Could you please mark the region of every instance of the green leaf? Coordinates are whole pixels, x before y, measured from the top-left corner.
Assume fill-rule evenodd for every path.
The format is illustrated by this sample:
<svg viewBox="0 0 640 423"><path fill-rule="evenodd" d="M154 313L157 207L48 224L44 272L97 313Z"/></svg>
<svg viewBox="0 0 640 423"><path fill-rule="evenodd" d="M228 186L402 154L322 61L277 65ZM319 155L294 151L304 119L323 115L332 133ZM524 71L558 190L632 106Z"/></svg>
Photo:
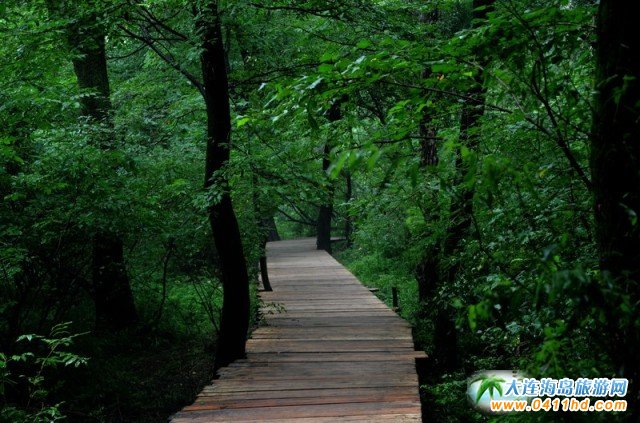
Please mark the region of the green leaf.
<svg viewBox="0 0 640 423"><path fill-rule="evenodd" d="M239 128L244 126L250 122L251 120L251 118L246 116L241 116L243 117L238 117L236 120L236 127Z"/></svg>
<svg viewBox="0 0 640 423"><path fill-rule="evenodd" d="M360 49L365 49L372 45L371 41L364 39L362 40L361 40L357 43L356 47Z"/></svg>
<svg viewBox="0 0 640 423"><path fill-rule="evenodd" d="M333 65L328 63L323 63L318 66L318 71L321 73L329 73L333 71Z"/></svg>

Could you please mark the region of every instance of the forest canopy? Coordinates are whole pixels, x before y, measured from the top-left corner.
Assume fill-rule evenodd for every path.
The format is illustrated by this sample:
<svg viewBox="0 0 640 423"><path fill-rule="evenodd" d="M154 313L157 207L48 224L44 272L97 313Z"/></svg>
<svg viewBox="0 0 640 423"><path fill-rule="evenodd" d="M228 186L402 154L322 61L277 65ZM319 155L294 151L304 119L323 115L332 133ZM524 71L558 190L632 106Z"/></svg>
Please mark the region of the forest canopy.
<svg viewBox="0 0 640 423"><path fill-rule="evenodd" d="M318 248L330 252L391 306L393 289L399 293L400 315L412 324L415 346L430 356L421 372L423 410L434 421L486 421L464 401L468 377L481 369L521 369L533 377L622 377L630 379L628 413L566 417L573 420L633 420L638 406L640 331L640 138L640 54L634 27L639 4L609 0L341 0L2 0L0 8L0 421L162 421L190 401L218 369L243 356L250 328L260 324L258 289L269 289L265 243L283 238L316 237ZM530 414L499 419L534 420L557 418Z"/></svg>

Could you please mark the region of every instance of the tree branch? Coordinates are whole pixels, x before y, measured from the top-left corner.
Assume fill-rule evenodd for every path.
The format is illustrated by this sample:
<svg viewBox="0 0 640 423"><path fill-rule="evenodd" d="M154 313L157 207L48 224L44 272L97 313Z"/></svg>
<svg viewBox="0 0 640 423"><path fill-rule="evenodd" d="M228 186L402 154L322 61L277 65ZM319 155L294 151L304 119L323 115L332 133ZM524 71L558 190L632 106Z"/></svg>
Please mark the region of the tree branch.
<svg viewBox="0 0 640 423"><path fill-rule="evenodd" d="M205 89L203 83L198 80L194 75L184 69L170 56L161 51L156 44L156 41L147 35L139 35L130 30L123 25L118 25L118 27L128 35L133 38L140 41L146 45L160 57L164 61L190 81L198 90L203 97L205 97Z"/></svg>

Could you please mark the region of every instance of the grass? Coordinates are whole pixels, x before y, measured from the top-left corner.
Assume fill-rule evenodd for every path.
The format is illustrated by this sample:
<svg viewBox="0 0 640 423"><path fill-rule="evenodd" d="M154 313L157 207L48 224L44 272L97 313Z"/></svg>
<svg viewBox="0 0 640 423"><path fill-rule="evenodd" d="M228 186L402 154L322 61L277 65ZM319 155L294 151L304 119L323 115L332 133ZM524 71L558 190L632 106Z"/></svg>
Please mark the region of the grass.
<svg viewBox="0 0 640 423"><path fill-rule="evenodd" d="M380 253L369 254L365 251L356 247L345 250L341 243L337 243L333 256L346 267L367 287L378 288L375 294L390 307L392 307L392 287L397 288L398 292L399 314L415 326L418 310L418 291L416 281L411 269L402 258L396 258L386 257ZM422 344L423 339L416 339L417 347L423 349L426 345Z"/></svg>

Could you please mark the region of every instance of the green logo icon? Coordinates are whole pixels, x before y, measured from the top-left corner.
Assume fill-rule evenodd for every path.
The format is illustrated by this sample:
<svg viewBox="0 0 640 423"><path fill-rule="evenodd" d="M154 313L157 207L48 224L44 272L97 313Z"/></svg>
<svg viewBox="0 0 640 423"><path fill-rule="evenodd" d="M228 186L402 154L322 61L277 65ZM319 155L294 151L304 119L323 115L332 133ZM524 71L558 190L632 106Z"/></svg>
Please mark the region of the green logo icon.
<svg viewBox="0 0 640 423"><path fill-rule="evenodd" d="M479 387L477 391L475 402L478 404L484 393L488 391L491 399L494 399L494 391L497 391L502 397L503 393L503 385L507 381L502 377L485 373L483 373L475 378L471 383L479 381L481 382Z"/></svg>
<svg viewBox="0 0 640 423"><path fill-rule="evenodd" d="M508 388L514 381L521 382L526 376L518 371L510 370L484 370L475 374L468 379L467 396L470 405L481 412L492 413L491 406L491 401L528 399L518 395L508 394Z"/></svg>

